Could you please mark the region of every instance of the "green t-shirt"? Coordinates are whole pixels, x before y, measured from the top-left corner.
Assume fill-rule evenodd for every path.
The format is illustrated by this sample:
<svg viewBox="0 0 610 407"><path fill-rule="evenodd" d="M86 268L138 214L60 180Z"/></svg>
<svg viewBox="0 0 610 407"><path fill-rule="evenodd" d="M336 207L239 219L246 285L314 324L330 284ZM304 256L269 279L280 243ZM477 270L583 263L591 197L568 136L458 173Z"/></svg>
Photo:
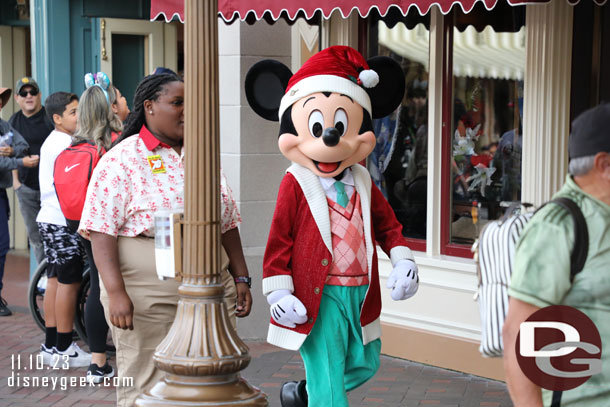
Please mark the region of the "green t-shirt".
<svg viewBox="0 0 610 407"><path fill-rule="evenodd" d="M610 406L610 206L583 192L569 175L565 183L555 197L567 197L577 203L583 213L587 223L589 238L588 256L583 270L575 277L574 282L570 284L570 256L574 242L573 218L566 210L557 205L549 204L539 211L524 228L516 250L514 268L508 293L512 297L539 307L561 304L577 308L588 316L595 324L602 338L602 373L593 376L584 384L572 390L563 393L561 406L596 407ZM552 392L543 389L543 399L545 407L550 405Z"/></svg>

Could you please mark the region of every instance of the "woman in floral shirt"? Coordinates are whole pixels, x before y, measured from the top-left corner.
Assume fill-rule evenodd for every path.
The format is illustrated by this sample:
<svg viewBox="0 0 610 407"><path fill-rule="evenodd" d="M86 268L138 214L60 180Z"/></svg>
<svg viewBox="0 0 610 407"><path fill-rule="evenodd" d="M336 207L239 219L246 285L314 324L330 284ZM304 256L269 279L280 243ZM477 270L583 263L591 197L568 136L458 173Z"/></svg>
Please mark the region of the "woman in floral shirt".
<svg viewBox="0 0 610 407"><path fill-rule="evenodd" d="M184 124L184 84L177 76L169 74L148 75L137 87L134 99L134 111L129 117L120 142L103 156L92 175L82 216L79 231L91 240L96 264L102 281L100 297L109 321L117 350L117 364L121 376L134 378L134 387L117 387L117 406L130 406L145 388L162 377L162 372L155 368L152 358L156 347L166 335L174 319L178 297L178 282L171 280L160 282L156 274L154 248L154 213L159 210L178 210L184 208L184 155L183 146ZM222 213L221 223L222 243L229 256L231 273L236 277L248 277L237 226L242 220L223 175L221 181ZM234 293L227 305L231 314L231 307L239 317L248 316L252 302L248 284L241 281L234 285L228 273L224 272L225 279L233 290L237 289L237 307Z"/></svg>

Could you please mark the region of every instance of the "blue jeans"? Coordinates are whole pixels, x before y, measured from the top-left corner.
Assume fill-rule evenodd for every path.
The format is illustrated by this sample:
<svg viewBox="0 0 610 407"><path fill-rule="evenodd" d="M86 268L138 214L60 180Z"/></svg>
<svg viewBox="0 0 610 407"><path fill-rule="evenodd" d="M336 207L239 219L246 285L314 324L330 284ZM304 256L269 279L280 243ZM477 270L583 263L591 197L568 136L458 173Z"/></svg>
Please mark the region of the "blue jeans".
<svg viewBox="0 0 610 407"><path fill-rule="evenodd" d="M6 256L10 247L10 240L8 224L9 214L9 204L7 195L5 189L0 189L0 293L3 285L1 280L3 279Z"/></svg>

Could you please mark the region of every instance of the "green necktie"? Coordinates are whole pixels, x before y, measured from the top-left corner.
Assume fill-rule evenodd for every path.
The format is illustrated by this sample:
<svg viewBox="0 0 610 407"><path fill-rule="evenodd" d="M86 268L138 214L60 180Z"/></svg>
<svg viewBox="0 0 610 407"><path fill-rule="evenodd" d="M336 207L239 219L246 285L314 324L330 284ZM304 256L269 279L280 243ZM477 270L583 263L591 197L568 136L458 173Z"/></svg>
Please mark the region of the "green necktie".
<svg viewBox="0 0 610 407"><path fill-rule="evenodd" d="M335 181L334 186L337 192L337 203L343 207L346 208L348 204L349 201L347 195L345 191L344 183L340 181Z"/></svg>

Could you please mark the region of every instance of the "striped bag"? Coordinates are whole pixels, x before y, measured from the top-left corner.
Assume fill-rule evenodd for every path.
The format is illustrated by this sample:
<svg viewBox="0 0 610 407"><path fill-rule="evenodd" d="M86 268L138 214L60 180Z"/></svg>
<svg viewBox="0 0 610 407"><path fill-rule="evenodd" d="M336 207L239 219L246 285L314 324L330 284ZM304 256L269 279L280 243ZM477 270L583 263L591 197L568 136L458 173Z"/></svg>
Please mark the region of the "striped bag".
<svg viewBox="0 0 610 407"><path fill-rule="evenodd" d="M503 345L501 332L508 309L508 287L511 276L515 251L520 234L528 221L533 216L533 212L511 215L517 206L511 206L502 219L487 223L480 232L479 238L473 246L479 282L475 298L478 302L482 325L481 342L479 350L484 357L502 357Z"/></svg>
<svg viewBox="0 0 610 407"><path fill-rule="evenodd" d="M474 298L478 302L482 325L481 342L479 350L484 357L501 357L503 352L502 329L508 309L508 288L512 274L515 251L520 235L526 224L535 213L522 210L520 214L513 214L518 207L529 208L532 204L512 204L501 219L487 223L480 232L479 237L473 246L474 258L477 265L477 272L479 281L477 293ZM587 258L588 244L588 232L585 219L580 209L574 202L567 198L560 197L552 200L541 206L538 210L550 203L558 205L565 209L571 216L574 222L575 242L571 255L571 280L581 271Z"/></svg>

